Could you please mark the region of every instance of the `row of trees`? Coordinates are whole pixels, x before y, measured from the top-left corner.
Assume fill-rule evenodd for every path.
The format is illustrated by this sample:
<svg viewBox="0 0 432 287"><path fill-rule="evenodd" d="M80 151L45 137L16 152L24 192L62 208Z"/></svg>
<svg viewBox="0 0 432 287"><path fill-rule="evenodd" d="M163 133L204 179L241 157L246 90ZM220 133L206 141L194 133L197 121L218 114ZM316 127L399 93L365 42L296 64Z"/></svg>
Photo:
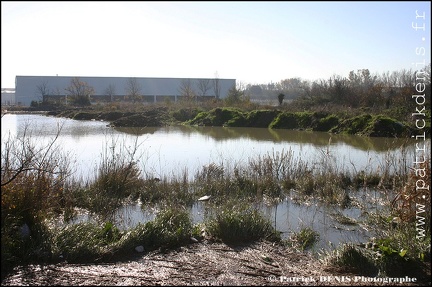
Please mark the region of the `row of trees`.
<svg viewBox="0 0 432 287"><path fill-rule="evenodd" d="M411 95L415 89L415 85L420 81L426 85L425 93L430 96L431 78L431 63L423 69L416 71L402 69L404 70L372 75L368 69L362 69L355 71L351 71L347 77L335 75L326 80L321 79L312 82L298 78L289 78L276 83L257 85L247 85L244 92L250 99L273 100L278 99L280 104L284 99L291 100L300 98L317 104L330 103L354 107L362 106L367 107L379 106L388 108L392 105L405 105L407 101L412 102ZM280 98L281 93L284 97Z"/></svg>
<svg viewBox="0 0 432 287"><path fill-rule="evenodd" d="M74 105L83 106L90 105L92 98L95 94L94 88L84 81L77 77L71 79L71 81L69 86L65 88L64 92L57 90L50 90L47 82L45 81L37 86L37 92L40 97L41 103L46 103L55 98L59 98L60 95L65 95L65 104L69 103ZM188 100L196 100L200 97L207 97L211 90L216 99L220 98L220 87L219 78L215 77L214 79L199 79L195 80L187 79L183 80L179 89L179 95ZM137 78L129 78L125 87L125 92L123 96L119 96L126 101L139 102L143 100L142 86L137 80ZM116 97L116 88L114 84L109 84L101 96L103 96L109 101L114 101Z"/></svg>

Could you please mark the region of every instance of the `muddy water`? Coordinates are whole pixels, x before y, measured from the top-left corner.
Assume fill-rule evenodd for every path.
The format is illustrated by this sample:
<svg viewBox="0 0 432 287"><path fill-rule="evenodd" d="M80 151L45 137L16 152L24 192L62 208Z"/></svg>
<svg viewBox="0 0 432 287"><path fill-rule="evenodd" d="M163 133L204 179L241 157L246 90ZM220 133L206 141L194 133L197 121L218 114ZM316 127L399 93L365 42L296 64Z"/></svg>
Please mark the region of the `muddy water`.
<svg viewBox="0 0 432 287"><path fill-rule="evenodd" d="M42 144L51 140L60 128L60 135L57 142L67 154L72 164L76 169L74 175L78 179L93 178L102 155L108 149L133 148L137 142L137 161L144 174L150 177L164 177L181 176L186 169L191 180L204 165L215 163L229 170L236 166L247 164L250 159L265 155L286 151L292 152L293 156L307 162L312 166L318 166L324 154L332 154L335 159L334 163L339 170L368 170L385 166L389 160L395 161L391 168L404 170L411 165L415 143L409 139L374 138L340 135L331 135L327 133L253 128L195 127L186 126L153 128L109 128L106 122L92 121L80 121L35 115L14 115L8 114L2 117L2 144L9 136L14 137L30 131L35 142ZM269 205L260 202L258 206L285 238L303 227L310 227L320 233L320 248L343 241L364 241L369 235L361 225L344 225L337 221L342 215L356 221L362 221L362 211L356 208L346 209L339 209L314 203L308 205L297 203L288 197L277 204ZM145 222L154 218L155 211L138 205L130 205L117 211L117 224L123 228L132 227L140 222ZM205 203L198 202L190 209L194 222L201 222L205 220L206 208ZM89 220L85 215L74 221Z"/></svg>
<svg viewBox="0 0 432 287"><path fill-rule="evenodd" d="M181 175L185 168L191 178L203 166L212 163L220 164L227 168L247 163L249 159L264 155L285 151L291 151L294 157L313 165L320 162L323 153L329 153L336 159L335 163L339 169L348 169L365 170L371 167L382 166L391 156L396 160L404 154L409 161L413 159L414 139L377 138L343 135L332 135L328 133L318 132L283 130L275 130L264 128L189 127L183 126L152 128L112 128L107 126L108 122L92 121L81 121L37 115L20 115L6 114L2 119L2 143L9 135L13 137L31 129L35 143L49 142L61 128L61 134L57 141L68 154L71 161L76 168L75 177L92 177L105 149L115 148L120 149L133 148L136 142L139 146L136 153L141 168L146 174L160 177ZM400 168L406 168L412 164L406 161Z"/></svg>

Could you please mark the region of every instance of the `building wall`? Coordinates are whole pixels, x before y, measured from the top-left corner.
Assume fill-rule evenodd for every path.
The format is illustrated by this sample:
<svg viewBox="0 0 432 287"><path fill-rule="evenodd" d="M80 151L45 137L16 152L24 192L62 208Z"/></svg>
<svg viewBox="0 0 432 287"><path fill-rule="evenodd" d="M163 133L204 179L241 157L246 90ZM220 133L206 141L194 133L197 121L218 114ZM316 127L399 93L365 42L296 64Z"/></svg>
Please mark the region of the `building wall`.
<svg viewBox="0 0 432 287"><path fill-rule="evenodd" d="M1 93L1 105L4 106L11 106L15 105L15 90L12 88L2 88Z"/></svg>
<svg viewBox="0 0 432 287"><path fill-rule="evenodd" d="M154 101L160 101L157 97L164 97L168 96L175 99L181 95L182 86L184 88L188 82L198 96L202 93L198 87L199 81L209 80L210 89L205 94L206 97L215 97L215 92L212 86L216 79L208 78L141 78L119 77L77 77L81 81L86 82L89 86L93 87L95 96L103 96L107 95L107 89L111 86L114 91L114 97L123 97L128 94L127 91L131 79L135 79L140 88L141 95L147 98L153 97ZM70 86L71 82L74 77L70 76L16 76L16 101L18 105L29 106L32 101L41 101L42 97L40 91L40 86L45 86L48 94L61 97L66 95L66 88ZM225 98L232 87L236 85L236 79L217 79L220 91L219 98Z"/></svg>

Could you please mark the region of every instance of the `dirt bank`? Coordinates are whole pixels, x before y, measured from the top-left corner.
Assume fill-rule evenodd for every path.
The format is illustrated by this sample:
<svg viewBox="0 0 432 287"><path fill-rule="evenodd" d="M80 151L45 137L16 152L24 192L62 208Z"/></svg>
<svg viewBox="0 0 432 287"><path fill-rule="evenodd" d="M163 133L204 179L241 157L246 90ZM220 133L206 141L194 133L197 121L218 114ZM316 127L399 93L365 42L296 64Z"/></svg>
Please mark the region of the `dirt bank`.
<svg viewBox="0 0 432 287"><path fill-rule="evenodd" d="M233 285L263 285L274 286L278 285L343 286L390 286L394 285L413 286L430 286L430 278L417 278L417 283L405 283L401 284L377 282L366 282L371 278L358 277L354 274L349 274L325 265L311 255L280 246L265 242L261 242L245 247L232 247L219 243L203 243L195 244L165 253L159 252L144 253L137 257L123 262L99 264L70 264L64 263L43 266L37 265L17 268L2 282L2 286L19 285L60 285L64 286L81 285L120 285L125 286L148 285Z"/></svg>

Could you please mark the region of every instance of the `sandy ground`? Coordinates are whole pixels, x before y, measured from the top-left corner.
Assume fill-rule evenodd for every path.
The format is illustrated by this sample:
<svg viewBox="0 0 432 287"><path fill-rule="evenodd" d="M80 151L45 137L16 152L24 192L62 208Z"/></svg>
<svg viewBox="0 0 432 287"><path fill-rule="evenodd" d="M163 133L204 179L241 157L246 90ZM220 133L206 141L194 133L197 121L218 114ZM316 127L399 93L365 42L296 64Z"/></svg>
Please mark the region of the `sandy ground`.
<svg viewBox="0 0 432 287"><path fill-rule="evenodd" d="M422 279L422 282L398 284L385 282L371 282L371 278L364 277L343 273L322 263L310 254L297 251L268 243L263 242L243 247L231 247L221 243L204 243L194 244L164 253L156 251L148 253L142 253L132 260L114 263L96 264L72 264L64 263L43 266L35 265L17 268L1 282L3 286L18 285L53 286L57 285L66 286L85 285L128 286L147 285L157 286L162 285L215 286L228 285L267 286L286 285L325 286L390 286L394 285L411 286L430 286L430 279Z"/></svg>

